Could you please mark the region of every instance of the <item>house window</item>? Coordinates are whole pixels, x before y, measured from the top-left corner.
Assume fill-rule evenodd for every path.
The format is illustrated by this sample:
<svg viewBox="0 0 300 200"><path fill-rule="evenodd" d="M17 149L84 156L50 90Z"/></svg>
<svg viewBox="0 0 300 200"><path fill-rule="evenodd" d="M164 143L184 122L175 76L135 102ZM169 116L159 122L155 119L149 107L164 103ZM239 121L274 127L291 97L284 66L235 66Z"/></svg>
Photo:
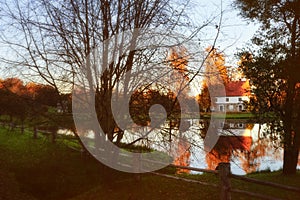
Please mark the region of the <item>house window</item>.
<svg viewBox="0 0 300 200"><path fill-rule="evenodd" d="M226 98L226 102L229 102L229 98Z"/></svg>
<svg viewBox="0 0 300 200"><path fill-rule="evenodd" d="M243 110L243 106L241 105L238 106L240 112L244 111Z"/></svg>
<svg viewBox="0 0 300 200"><path fill-rule="evenodd" d="M219 109L221 112L224 112L224 107L225 106L221 105L220 104Z"/></svg>
<svg viewBox="0 0 300 200"><path fill-rule="evenodd" d="M238 101L242 101L242 98L240 97L239 96Z"/></svg>

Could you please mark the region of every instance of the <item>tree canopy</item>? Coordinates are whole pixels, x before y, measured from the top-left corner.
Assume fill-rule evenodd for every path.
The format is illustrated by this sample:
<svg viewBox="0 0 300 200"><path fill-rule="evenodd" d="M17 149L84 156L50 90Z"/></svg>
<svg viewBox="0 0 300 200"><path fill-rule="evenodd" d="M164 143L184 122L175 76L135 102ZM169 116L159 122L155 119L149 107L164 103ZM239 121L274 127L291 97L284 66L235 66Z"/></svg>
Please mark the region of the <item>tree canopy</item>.
<svg viewBox="0 0 300 200"><path fill-rule="evenodd" d="M295 108L299 107L300 102L298 101L300 76L300 1L296 0L292 1L280 0L261 0L257 1L243 0L236 0L234 5L239 9L242 16L249 20L258 22L261 27L252 40L252 46L239 53L242 58L240 65L244 73L252 82L254 92L256 96L252 101L253 110L261 114L273 112L277 118L277 126L276 130L283 130L284 156L284 163L283 170L284 174L295 174L298 159L300 142L300 129L299 125L300 119L300 112Z"/></svg>

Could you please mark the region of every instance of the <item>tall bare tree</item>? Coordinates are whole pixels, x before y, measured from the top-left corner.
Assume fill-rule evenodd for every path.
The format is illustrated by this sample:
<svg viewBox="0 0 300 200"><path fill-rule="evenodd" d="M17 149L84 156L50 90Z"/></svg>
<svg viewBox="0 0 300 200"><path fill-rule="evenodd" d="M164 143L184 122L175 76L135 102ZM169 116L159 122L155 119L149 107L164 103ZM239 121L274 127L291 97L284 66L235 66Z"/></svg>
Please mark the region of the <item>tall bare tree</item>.
<svg viewBox="0 0 300 200"><path fill-rule="evenodd" d="M50 84L59 94L65 87L74 88L76 78L82 74L92 77L88 85L93 86L95 90L97 117L102 128L110 141L121 141L123 134L114 118L111 107L111 101L113 93L120 86L119 81L123 76L127 76L140 70L150 70L141 68L146 63L153 62L159 53L137 45L142 30L149 33L158 32L162 38L173 38L179 45L185 41L192 40L200 30L214 22L217 17L212 17L199 26L193 27L189 25L187 15L188 1L180 5L170 0L138 0L134 1L128 0L72 0L68 1L58 0L34 0L30 1L20 0L11 0L0 3L0 15L2 28L1 33L1 41L9 50L13 57L8 56L2 57L2 61L21 70L24 75L29 75ZM190 35L181 37L182 41L177 37L172 36L172 32L180 29L189 30ZM96 60L93 56L100 57L103 66L101 70L94 68ZM113 38L116 43L112 47L107 41ZM129 83L125 80L121 85L126 89ZM159 69L154 70L148 74L159 74ZM130 41L127 47L123 46L122 41ZM197 69L191 80L201 71ZM100 55L94 50L101 47ZM60 105L64 108L63 98ZM204 62L198 64L200 69ZM218 37L219 28L215 36Z"/></svg>

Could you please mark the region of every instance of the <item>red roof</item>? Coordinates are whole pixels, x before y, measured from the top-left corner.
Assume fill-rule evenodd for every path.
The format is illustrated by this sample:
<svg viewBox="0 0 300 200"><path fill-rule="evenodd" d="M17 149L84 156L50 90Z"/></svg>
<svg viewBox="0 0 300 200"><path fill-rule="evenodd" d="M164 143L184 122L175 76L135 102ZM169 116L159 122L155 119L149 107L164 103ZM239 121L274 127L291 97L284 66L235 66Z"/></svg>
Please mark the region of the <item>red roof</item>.
<svg viewBox="0 0 300 200"><path fill-rule="evenodd" d="M232 82L228 82L225 87L226 95L227 96L244 96L248 94L249 94L250 87L249 85L249 81L230 81Z"/></svg>

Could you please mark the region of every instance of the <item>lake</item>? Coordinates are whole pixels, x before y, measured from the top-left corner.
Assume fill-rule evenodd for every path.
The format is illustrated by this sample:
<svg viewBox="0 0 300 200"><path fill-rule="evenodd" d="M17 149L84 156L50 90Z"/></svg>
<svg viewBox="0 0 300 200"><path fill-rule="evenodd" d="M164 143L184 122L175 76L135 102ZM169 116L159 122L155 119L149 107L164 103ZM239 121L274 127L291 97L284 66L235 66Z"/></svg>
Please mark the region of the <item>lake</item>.
<svg viewBox="0 0 300 200"><path fill-rule="evenodd" d="M283 149L279 134L274 134L268 133L268 128L267 124L249 123L236 120L230 120L224 123L224 129L219 128L220 134L218 142L210 152L205 152L201 149L192 147L191 152L192 152L189 161L189 165L195 167L210 169L215 169L220 162L231 162L231 169L232 173L241 175L258 171L268 170L272 171L281 169L283 165ZM300 168L300 159L299 157L298 168Z"/></svg>
<svg viewBox="0 0 300 200"><path fill-rule="evenodd" d="M178 130L178 123L165 123L158 129L151 129L151 127L132 127L125 131L122 142L127 143L143 138L135 144L165 152L174 158L174 164L214 170L220 162L231 162L231 173L242 175L258 171L268 170L273 171L281 169L283 165L283 151L280 134L271 132L267 124L252 123L245 120L237 120L215 121L212 124L209 120L197 119L186 119L180 124L181 128ZM217 134L217 141L209 151L205 150L204 143L208 130L208 125L213 133ZM57 132L60 134L71 134L72 132L66 129L62 129ZM300 169L300 158L299 156L298 168ZM187 170L181 170L184 172L190 172Z"/></svg>
<svg viewBox="0 0 300 200"><path fill-rule="evenodd" d="M280 138L280 134L270 133L267 124L250 123L245 120L227 120L224 122L215 122L213 131L217 133L219 138L213 148L208 153L204 148L204 140L209 122L208 120L191 119L185 120L185 124L188 128L178 137L179 133L174 130L170 131L170 125L164 125L164 129L148 134L146 138L136 144L143 145L163 151L171 152L175 164L180 165L209 169L214 170L220 162L231 162L231 173L242 175L258 171L268 170L272 171L281 169L283 165L283 150ZM134 134L134 129L126 132L123 142L133 141L141 136ZM299 156L298 168L300 169L300 158ZM145 132L150 131L146 127ZM174 150L170 151L171 147ZM187 170L182 170L186 172Z"/></svg>

